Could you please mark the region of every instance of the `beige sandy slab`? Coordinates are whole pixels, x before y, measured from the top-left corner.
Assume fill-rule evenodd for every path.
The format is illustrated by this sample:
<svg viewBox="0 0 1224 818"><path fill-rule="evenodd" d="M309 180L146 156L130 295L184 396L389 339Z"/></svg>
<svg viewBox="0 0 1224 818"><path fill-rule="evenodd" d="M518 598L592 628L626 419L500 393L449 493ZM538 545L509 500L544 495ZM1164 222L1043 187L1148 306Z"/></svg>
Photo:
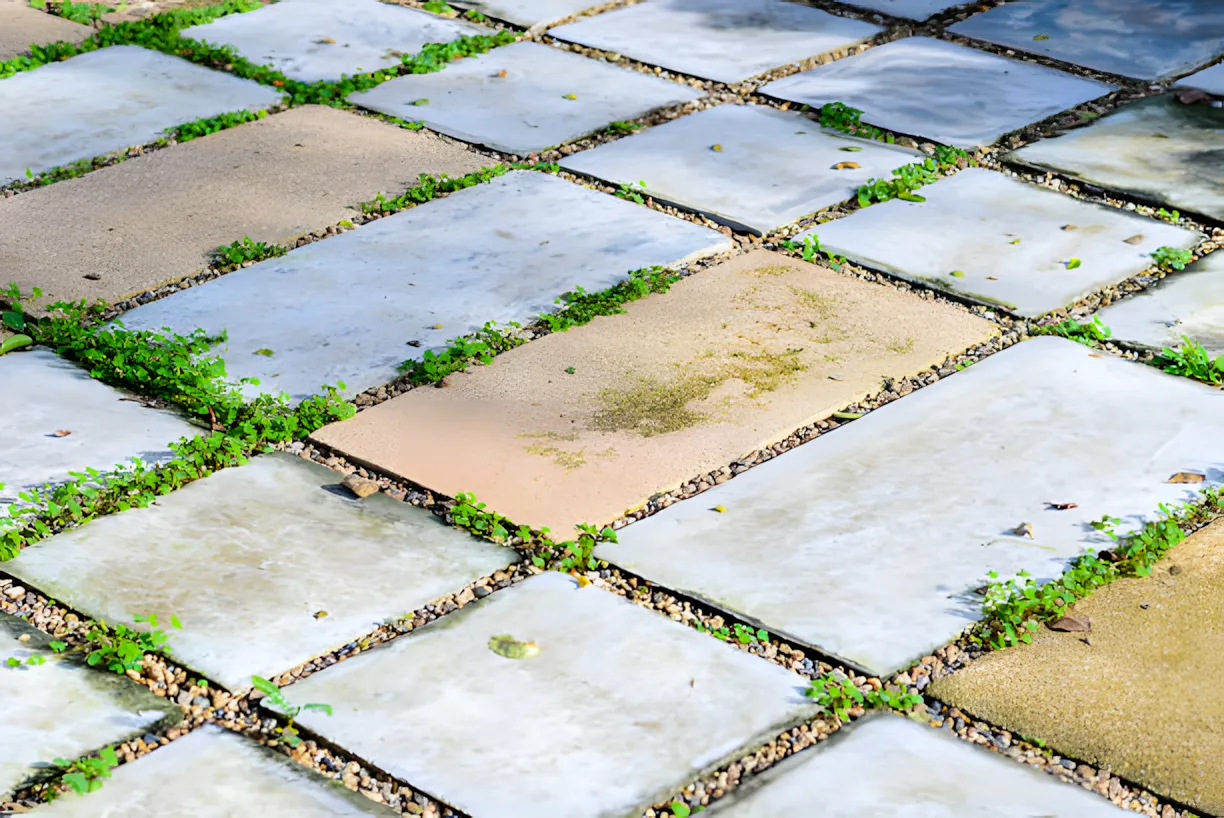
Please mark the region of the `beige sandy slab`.
<svg viewBox="0 0 1224 818"><path fill-rule="evenodd" d="M1090 618L1091 633L1060 633L1043 629L1030 645L994 653L929 688L930 694L1013 731L1042 739L1061 753L1113 771L1202 812L1224 815L1224 702L1219 693L1224 664L1224 524L1218 522L1176 546L1145 578L1119 580L1074 606L1075 615Z"/></svg>
<svg viewBox="0 0 1224 818"><path fill-rule="evenodd" d="M282 241L333 224L353 214L349 207L383 192L397 193L417 182L420 173L462 175L489 163L481 157L427 134L389 127L380 122L322 106L307 106L160 151L45 188L0 201L0 267L25 290L37 286L47 294L43 304L60 299L100 298L112 302L194 273L205 266L210 251L248 235L258 241Z"/></svg>
<svg viewBox="0 0 1224 818"><path fill-rule="evenodd" d="M677 283L670 293L630 304L625 315L598 318L587 326L552 335L499 356L493 364L450 377L448 389L420 388L315 434L316 439L361 460L444 493L471 492L516 523L547 527L566 537L576 523L605 524L655 494L786 436L791 431L881 388L882 378L908 376L993 335L993 326L956 309L862 282L777 254L759 250Z"/></svg>
<svg viewBox="0 0 1224 818"><path fill-rule="evenodd" d="M79 43L92 33L92 28L44 12L30 7L28 0L0 0L0 61L7 60L27 52L31 44L42 45L58 41Z"/></svg>

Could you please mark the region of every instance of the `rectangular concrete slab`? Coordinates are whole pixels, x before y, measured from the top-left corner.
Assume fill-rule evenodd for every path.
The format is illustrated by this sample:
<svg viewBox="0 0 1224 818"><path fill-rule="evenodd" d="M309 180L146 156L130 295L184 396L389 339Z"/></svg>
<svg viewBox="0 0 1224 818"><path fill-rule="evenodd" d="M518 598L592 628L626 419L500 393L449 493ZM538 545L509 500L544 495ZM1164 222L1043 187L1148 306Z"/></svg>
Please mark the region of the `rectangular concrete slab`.
<svg viewBox="0 0 1224 818"><path fill-rule="evenodd" d="M0 612L0 663L13 657L23 663L19 668L0 665L0 800L39 776L51 760L58 757L73 759L98 749L180 721L183 714L173 702L158 697L126 677L87 668L80 654L57 655L49 648L50 637L15 617ZM35 656L44 660L42 665L23 664Z"/></svg>
<svg viewBox="0 0 1224 818"><path fill-rule="evenodd" d="M759 92L776 98L818 107L837 101L863 111L862 120L876 126L968 149L992 144L1003 135L1115 90L1114 86L1076 77L1044 66L1023 62L928 37L909 37L766 84Z"/></svg>
<svg viewBox="0 0 1224 818"><path fill-rule="evenodd" d="M486 165L489 160L429 134L388 127L379 121L323 106L305 106L107 167L82 177L0 201L0 267L26 291L39 286L45 293L42 303L101 299L112 303L202 270L215 248L249 236L256 241L279 243L352 217L351 206L380 194L395 195L416 183L421 173L463 175Z"/></svg>
<svg viewBox="0 0 1224 818"><path fill-rule="evenodd" d="M377 493L360 501L339 486L341 477L329 469L284 453L256 457L249 465L223 470L159 499L157 505L100 518L24 550L8 570L52 596L106 622L131 622L134 615L178 615L183 627L169 632L174 657L233 690L249 687L252 674L270 678L360 636L382 621L403 615L517 560L514 552L449 527L428 512Z"/></svg>
<svg viewBox="0 0 1224 818"><path fill-rule="evenodd" d="M310 772L304 766L236 734L213 725L207 725L116 770L102 789L85 798L63 797L39 812L53 818L95 818L112 815L127 818L180 818L256 816L293 816L297 818L357 818L364 815L391 818L398 813L344 787L341 783Z"/></svg>
<svg viewBox="0 0 1224 818"><path fill-rule="evenodd" d="M31 7L28 0L0 0L0 61L6 61L28 52L31 45L41 45L63 41L78 44L94 32L92 28Z"/></svg>
<svg viewBox="0 0 1224 818"><path fill-rule="evenodd" d="M1224 62L1223 62L1183 78L1176 86L1196 88L1218 96L1224 96Z"/></svg>
<svg viewBox="0 0 1224 818"><path fill-rule="evenodd" d="M703 257L729 248L731 241L720 233L541 173L521 170L394 215L336 237L304 247L127 313L124 321L132 327L171 327L180 332L205 327L212 333L228 330L228 340L217 347L232 377L258 377L263 382L247 392L286 392L297 398L312 394L322 385L345 382L349 395L394 378L399 362L444 348L449 339L477 330L488 321L521 321L555 308L554 299L578 285L595 292L622 280L628 271Z"/></svg>
<svg viewBox="0 0 1224 818"><path fill-rule="evenodd" d="M400 64L402 55L417 54L426 43L446 43L470 34L493 33L488 29L405 6L370 0L282 0L251 12L229 15L207 24L184 29L181 36L236 48L239 54L258 65L270 65L288 77L299 81L338 80L343 76L379 70Z"/></svg>
<svg viewBox="0 0 1224 818"><path fill-rule="evenodd" d="M527 28L546 25L571 16L591 7L602 5L601 0L463 0L453 3L455 7L475 10L499 20L503 20Z"/></svg>
<svg viewBox="0 0 1224 818"><path fill-rule="evenodd" d="M1122 191L1155 203L1224 220L1224 110L1207 104L1182 105L1170 95L1162 95L1130 103L1089 126L1034 143L1007 155L1003 159L1058 172L1107 188Z"/></svg>
<svg viewBox="0 0 1224 818"><path fill-rule="evenodd" d="M783 0L646 0L640 3L552 29L549 33L559 39L628 56L636 60L705 79L734 84L775 68L863 42L883 30L868 23L836 16L808 6Z"/></svg>
<svg viewBox="0 0 1224 818"><path fill-rule="evenodd" d="M24 177L28 168L35 172L158 139L165 130L189 121L235 111L264 109L280 101L281 93L251 81L195 65L182 59L135 46L112 46L11 76L0 83L0 106L7 114L0 126L0 185Z"/></svg>
<svg viewBox="0 0 1224 818"><path fill-rule="evenodd" d="M550 571L494 595L435 624L299 682L291 690L297 700L331 702L333 717L304 713L299 722L372 763L469 814L500 818L525 818L544 815L618 818L640 812L737 752L757 746L814 711L801 694L806 680L591 585L581 589L571 577ZM509 659L489 649L490 638L501 635L538 645L537 656Z"/></svg>
<svg viewBox="0 0 1224 818"><path fill-rule="evenodd" d="M1080 297L1144 271L1155 263L1150 255L1163 245L1189 250L1201 240L1200 234L1114 208L1091 204L984 169L971 168L922 189L923 203L888 200L802 234L819 236L822 248L910 280L921 281L992 306L1001 306L1029 318L1068 305Z"/></svg>
<svg viewBox="0 0 1224 818"><path fill-rule="evenodd" d="M1201 260L1180 273L1167 277L1151 288L1100 310L1097 317L1112 330L1114 339L1158 349L1181 346L1183 335L1202 345L1212 357L1224 355L1224 254L1216 253Z"/></svg>
<svg viewBox="0 0 1224 818"><path fill-rule="evenodd" d="M424 121L429 128L453 137L523 157L580 138L613 122L635 119L656 110L695 100L702 95L693 88L533 42L519 42L455 63L442 72L401 76L366 92L352 94L347 99L355 104L398 117Z"/></svg>
<svg viewBox="0 0 1224 818"><path fill-rule="evenodd" d="M1185 73L1208 63L1224 51L1224 7L1216 0L1018 0L973 16L949 28L951 32L1102 71L1140 79L1153 80Z"/></svg>
<svg viewBox="0 0 1224 818"><path fill-rule="evenodd" d="M779 111L765 106L722 105L682 117L622 139L566 157L560 164L569 170L640 189L657 199L707 215L724 224L762 234L823 208L852 198L857 188L876 176L889 177L893 169L926 157L918 152L895 146L861 140L821 129L817 123L797 113ZM847 163L858 167L837 169L833 166Z"/></svg>
<svg viewBox="0 0 1224 818"><path fill-rule="evenodd" d="M904 378L995 335L994 325L958 310L857 280L778 254L757 250L677 283L670 292L628 305L627 314L600 318L586 326L551 335L498 357L492 364L452 378L448 389L417 389L316 433L313 438L358 459L448 495L469 491L518 524L545 526L567 539L578 523L607 524L650 497L762 447L879 389L881 377Z"/></svg>
<svg viewBox="0 0 1224 818"><path fill-rule="evenodd" d="M1067 560L1107 540L1087 523L1108 514L1135 526L1159 506L1194 496L1186 486L1165 482L1179 470L1204 473L1209 484L1224 482L1224 392L1123 359L1102 356L1070 340L1046 337L1023 342L709 490L698 500L676 504L619 532L619 544L600 545L598 555L649 579L705 600L884 675L948 641L980 615L981 597L973 592L992 570L1007 578L1024 569L1040 580L1062 574ZM1077 503L1075 510L1051 511L1048 503ZM1025 522L1032 527L1032 539L1013 533Z"/></svg>
<svg viewBox="0 0 1224 818"><path fill-rule="evenodd" d="M810 818L814 804L818 802L821 818L862 818L866 816L917 818L1036 818L1115 818L1122 813L1106 800L1053 777L907 719L880 714L842 729L827 742L791 757L753 779L708 811L711 818Z"/></svg>
<svg viewBox="0 0 1224 818"><path fill-rule="evenodd" d="M963 5L959 0L846 0L847 5L883 12L890 15L915 20L924 20L947 9Z"/></svg>

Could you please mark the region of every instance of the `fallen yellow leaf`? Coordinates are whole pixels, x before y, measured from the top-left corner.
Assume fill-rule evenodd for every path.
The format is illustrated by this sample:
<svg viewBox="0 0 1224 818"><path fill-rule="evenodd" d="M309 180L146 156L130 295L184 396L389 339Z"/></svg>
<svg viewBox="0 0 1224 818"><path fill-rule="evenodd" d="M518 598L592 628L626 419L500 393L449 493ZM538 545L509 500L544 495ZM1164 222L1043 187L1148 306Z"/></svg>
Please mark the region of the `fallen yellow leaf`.
<svg viewBox="0 0 1224 818"><path fill-rule="evenodd" d="M726 511L725 507L721 505L716 505L718 506L713 507L713 510L717 512L722 513Z"/></svg>
<svg viewBox="0 0 1224 818"><path fill-rule="evenodd" d="M860 169L861 166L855 162L839 162L834 165L833 169L837 170L854 169Z"/></svg>

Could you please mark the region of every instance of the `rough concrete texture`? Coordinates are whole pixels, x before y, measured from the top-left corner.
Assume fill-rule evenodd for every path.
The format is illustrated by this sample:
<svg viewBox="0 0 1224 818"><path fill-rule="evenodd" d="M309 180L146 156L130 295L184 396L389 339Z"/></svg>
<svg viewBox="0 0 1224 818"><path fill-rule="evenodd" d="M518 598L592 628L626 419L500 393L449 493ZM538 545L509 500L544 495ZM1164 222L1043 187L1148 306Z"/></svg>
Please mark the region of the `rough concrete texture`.
<svg viewBox="0 0 1224 818"><path fill-rule="evenodd" d="M526 28L538 25L542 26L570 16L592 7L602 5L601 0L457 0L453 6L464 9L473 9L496 19L507 21Z"/></svg>
<svg viewBox="0 0 1224 818"><path fill-rule="evenodd" d="M1180 346L1185 336L1203 346L1213 358L1224 354L1224 253L1213 253L1180 272L1165 278L1151 288L1100 310L1098 314L1100 321L1111 329L1115 340L1126 341L1157 349Z"/></svg>
<svg viewBox="0 0 1224 818"><path fill-rule="evenodd" d="M25 290L38 285L46 294L43 302L100 298L111 302L199 271L216 248L249 235L255 241L277 242L332 225L353 215L349 207L383 192L393 196L417 182L420 173L463 175L490 161L428 134L403 130L324 106L305 106L144 156L0 202L0 265Z"/></svg>
<svg viewBox="0 0 1224 818"><path fill-rule="evenodd" d="M1057 751L1136 782L1207 814L1224 815L1224 705L1218 681L1224 677L1224 522L1217 522L1172 548L1147 577L1119 580L1074 605L1074 614L1091 619L1091 633L1061 633L1042 629L1029 645L990 654L961 671L930 686L928 693L1014 732L1041 738Z"/></svg>
<svg viewBox="0 0 1224 818"><path fill-rule="evenodd" d="M27 52L32 44L42 45L54 42L65 41L77 44L94 32L91 28L30 7L29 0L0 0L0 61L8 60Z"/></svg>

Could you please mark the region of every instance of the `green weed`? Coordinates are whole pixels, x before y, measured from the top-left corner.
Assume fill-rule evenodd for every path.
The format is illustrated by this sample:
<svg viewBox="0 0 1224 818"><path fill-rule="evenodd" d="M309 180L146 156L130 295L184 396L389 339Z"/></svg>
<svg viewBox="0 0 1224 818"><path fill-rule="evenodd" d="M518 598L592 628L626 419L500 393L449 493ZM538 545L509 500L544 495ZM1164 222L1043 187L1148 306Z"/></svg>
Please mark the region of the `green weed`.
<svg viewBox="0 0 1224 818"><path fill-rule="evenodd" d="M333 715L333 709L329 704L312 703L300 705L294 705L288 701L281 690L270 681L258 676L252 676L252 683L255 688L264 693L266 702L287 717L287 726L275 730L290 748L298 746L301 742L298 732L294 727L294 721L303 711L314 710L325 712L329 716Z"/></svg>
<svg viewBox="0 0 1224 818"><path fill-rule="evenodd" d="M850 711L860 706L866 708L885 707L901 711L910 709L923 701L922 696L887 689L862 691L848 678L841 674L829 673L810 680L804 695L815 700L820 707L821 712L836 716L841 722L849 721Z"/></svg>
<svg viewBox="0 0 1224 818"><path fill-rule="evenodd" d="M632 201L638 204L645 204L646 198L643 194L646 188L646 184L643 179L636 183L636 189L633 185L627 184L621 184L614 195L620 198Z"/></svg>
<svg viewBox="0 0 1224 818"><path fill-rule="evenodd" d="M1213 359L1203 346L1186 336L1182 336L1182 344L1176 349L1165 347L1159 356L1154 359L1152 363L1168 373L1189 377L1213 385L1224 384L1224 354Z"/></svg>
<svg viewBox="0 0 1224 818"><path fill-rule="evenodd" d="M140 669L145 653L160 651L164 653L169 653L168 635L157 627L158 623L156 613L148 616L134 616L135 623L147 623L151 629L147 631L138 631L121 624L112 629L103 621L91 622L85 634L88 652L85 660L89 666L102 665L116 674L123 674L127 671ZM173 615L169 623L176 629L181 629L181 623Z"/></svg>
<svg viewBox="0 0 1224 818"><path fill-rule="evenodd" d="M274 244L270 245L264 242L255 242L247 235L242 239L221 247L213 252L211 258L212 265L218 267L233 265L241 265L247 262L257 262L270 258L282 256L287 252L287 248Z"/></svg>
<svg viewBox="0 0 1224 818"><path fill-rule="evenodd" d="M790 252L799 253L804 261L812 262L820 253L825 252L821 245L817 235L813 234L804 238L802 245L790 239L781 241L779 245ZM846 263L846 257L834 254L829 254L831 268L839 272Z"/></svg>
<svg viewBox="0 0 1224 818"><path fill-rule="evenodd" d="M1172 223L1177 224L1181 222L1181 215L1178 210L1168 211L1163 208L1159 208L1157 212L1157 216Z"/></svg>
<svg viewBox="0 0 1224 818"><path fill-rule="evenodd" d="M942 179L944 172L956 167L977 165L966 152L956 148L937 146L933 157L895 169L892 173L893 178L888 180L873 178L857 190L856 197L859 207L866 207L874 203L887 201L894 198L912 202L924 202L925 198L915 193L917 189Z"/></svg>
<svg viewBox="0 0 1224 818"><path fill-rule="evenodd" d="M183 142L222 131L244 123L261 120L268 116L267 110L254 111L243 110L234 112L229 112L207 118L198 119L167 130L167 134L179 142Z"/></svg>
<svg viewBox="0 0 1224 818"><path fill-rule="evenodd" d="M1110 328L1102 323L1099 316L1094 315L1088 322L1081 322L1068 318L1057 324L1045 326L1030 326L1029 331L1030 335L1051 335L1066 338L1088 346L1093 347L1110 339L1112 332Z"/></svg>
<svg viewBox="0 0 1224 818"><path fill-rule="evenodd" d="M1193 252L1163 245L1151 254L1153 261L1159 266L1179 271L1184 269L1186 265L1190 263L1193 258Z"/></svg>
<svg viewBox="0 0 1224 818"><path fill-rule="evenodd" d="M102 788L102 779L111 777L111 770L118 766L118 760L114 747L106 747L100 751L96 757L85 756L73 761L61 758L54 759L53 764L64 771L61 780L79 795L84 795ZM53 787L46 790L44 798L49 802L59 796L59 790Z"/></svg>
<svg viewBox="0 0 1224 818"><path fill-rule="evenodd" d="M615 135L630 134L642 129L643 125L639 123L634 123L622 121L614 121L609 124L606 129L608 133Z"/></svg>
<svg viewBox="0 0 1224 818"><path fill-rule="evenodd" d="M588 524L577 525L579 536L574 540L559 542L553 540L547 527L535 532L527 526L519 526L511 536L505 516L489 510L470 493L461 493L456 495L450 514L453 524L474 534L501 544L514 544L530 554L532 562L539 567L566 572L596 570L607 565L594 557L594 550L600 542L616 542L616 534L610 527L599 530Z"/></svg>
<svg viewBox="0 0 1224 818"><path fill-rule="evenodd" d="M40 666L45 664L46 659L42 655L34 654L23 661L16 657L9 657L5 662L5 666L11 668L15 668L23 666Z"/></svg>

